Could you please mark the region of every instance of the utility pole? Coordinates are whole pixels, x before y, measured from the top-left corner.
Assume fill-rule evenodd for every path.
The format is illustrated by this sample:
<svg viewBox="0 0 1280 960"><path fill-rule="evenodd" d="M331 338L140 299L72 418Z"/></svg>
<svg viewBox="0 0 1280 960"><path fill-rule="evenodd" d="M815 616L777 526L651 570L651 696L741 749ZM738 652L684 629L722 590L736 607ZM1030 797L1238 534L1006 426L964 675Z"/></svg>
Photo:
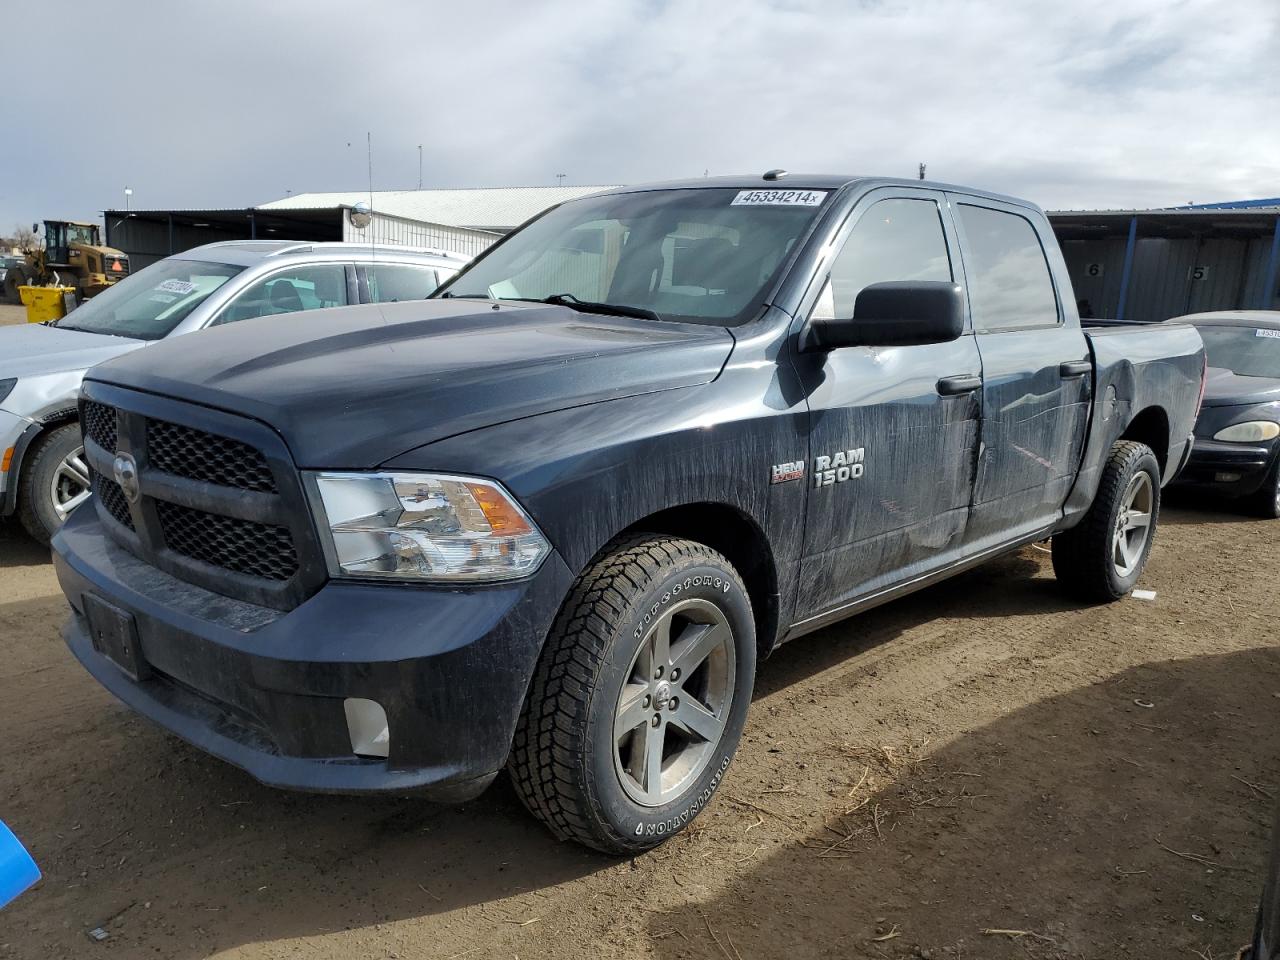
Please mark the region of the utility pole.
<svg viewBox="0 0 1280 960"><path fill-rule="evenodd" d="M423 175L422 171L423 167L422 152L423 148L422 145L418 145L418 161L419 159L418 183L417 190L423 190Z"/></svg>
<svg viewBox="0 0 1280 960"><path fill-rule="evenodd" d="M567 175L564 173L559 173L555 175L558 182L557 185L559 186L563 186L563 181Z"/></svg>
<svg viewBox="0 0 1280 960"><path fill-rule="evenodd" d="M926 173L927 165L925 162L920 162L918 168L918 179L923 181L926 177Z"/></svg>
<svg viewBox="0 0 1280 960"><path fill-rule="evenodd" d="M130 187L125 186L124 191L126 202L126 212L129 212L131 208L131 199L133 192Z"/></svg>

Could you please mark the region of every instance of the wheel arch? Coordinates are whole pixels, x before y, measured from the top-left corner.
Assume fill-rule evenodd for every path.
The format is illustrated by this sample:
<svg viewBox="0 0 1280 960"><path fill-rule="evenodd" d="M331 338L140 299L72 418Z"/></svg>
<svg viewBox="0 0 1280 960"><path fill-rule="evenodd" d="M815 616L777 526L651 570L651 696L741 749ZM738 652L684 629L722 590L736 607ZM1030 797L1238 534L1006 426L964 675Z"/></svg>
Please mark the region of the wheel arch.
<svg viewBox="0 0 1280 960"><path fill-rule="evenodd" d="M1159 463L1162 478L1166 471L1168 463L1171 435L1168 413L1162 407L1152 405L1143 409L1132 418L1117 440L1127 440L1143 443L1152 449Z"/></svg>
<svg viewBox="0 0 1280 960"><path fill-rule="evenodd" d="M29 425L14 445L14 452L9 463L3 495L0 499L0 517L7 517L16 513L18 505L18 494L21 482L23 467L35 450L58 428L78 422L78 409L74 406L51 411Z"/></svg>
<svg viewBox="0 0 1280 960"><path fill-rule="evenodd" d="M738 572L747 588L755 621L758 656L763 659L776 646L779 630L779 591L777 567L769 539L755 520L737 507L721 502L701 501L666 508L636 520L616 535L621 536L644 532L676 536L702 543L722 554Z"/></svg>

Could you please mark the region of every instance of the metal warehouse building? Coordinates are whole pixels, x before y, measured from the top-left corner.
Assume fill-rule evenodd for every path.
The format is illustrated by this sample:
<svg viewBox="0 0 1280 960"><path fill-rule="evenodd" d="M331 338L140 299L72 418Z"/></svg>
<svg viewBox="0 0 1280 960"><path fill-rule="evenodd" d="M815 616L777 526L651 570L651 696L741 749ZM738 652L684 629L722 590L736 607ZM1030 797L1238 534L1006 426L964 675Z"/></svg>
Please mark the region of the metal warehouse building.
<svg viewBox="0 0 1280 960"><path fill-rule="evenodd" d="M239 209L108 210L104 212L105 242L130 254L133 270L195 246L224 240L267 239L310 241L345 241L441 248L475 256L503 235L549 206L606 188L598 186L548 187L484 188L299 194L255 207ZM347 214L360 202L372 207L372 217L366 228L353 227Z"/></svg>
<svg viewBox="0 0 1280 960"><path fill-rule="evenodd" d="M1280 304L1280 198L1149 210L1057 211L1048 214L1060 242L1082 313L1128 320L1159 321L1186 313L1227 309L1276 309Z"/></svg>

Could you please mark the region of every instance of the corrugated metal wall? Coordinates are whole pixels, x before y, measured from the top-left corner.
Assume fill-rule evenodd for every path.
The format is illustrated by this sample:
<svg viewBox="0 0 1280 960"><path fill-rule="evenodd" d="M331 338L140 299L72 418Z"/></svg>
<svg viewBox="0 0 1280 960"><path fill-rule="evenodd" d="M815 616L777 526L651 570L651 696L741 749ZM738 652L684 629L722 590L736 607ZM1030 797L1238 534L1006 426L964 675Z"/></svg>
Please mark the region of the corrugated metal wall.
<svg viewBox="0 0 1280 960"><path fill-rule="evenodd" d="M1160 321L1186 313L1230 309L1280 308L1280 291L1272 290L1269 303L1263 300L1263 287L1272 241L1271 237L1253 239L1203 238L1171 239L1143 238L1139 235L1135 248L1124 319ZM1124 239L1063 240L1062 248L1077 300L1088 300L1095 317L1116 317L1119 309L1120 289L1126 244Z"/></svg>
<svg viewBox="0 0 1280 960"><path fill-rule="evenodd" d="M109 244L129 255L131 272L135 272L170 255L170 231L167 223L134 218L122 219L118 222L112 217ZM173 228L172 252L180 252L205 244L223 241L246 239L247 231L222 229L212 226L200 228L175 224Z"/></svg>
<svg viewBox="0 0 1280 960"><path fill-rule="evenodd" d="M407 220L375 212L368 227L360 229L353 228L344 214L343 219L344 241L440 248L474 257L501 238L497 234L463 228Z"/></svg>

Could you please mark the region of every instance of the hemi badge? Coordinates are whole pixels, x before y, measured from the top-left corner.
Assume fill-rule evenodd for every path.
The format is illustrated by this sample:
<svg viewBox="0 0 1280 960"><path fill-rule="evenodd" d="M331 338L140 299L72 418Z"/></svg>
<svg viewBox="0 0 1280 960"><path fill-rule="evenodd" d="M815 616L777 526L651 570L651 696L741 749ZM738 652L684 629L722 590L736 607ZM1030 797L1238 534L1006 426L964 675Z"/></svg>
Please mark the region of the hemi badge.
<svg viewBox="0 0 1280 960"><path fill-rule="evenodd" d="M771 470L771 484L776 484L801 479L805 476L805 464L803 460L774 464Z"/></svg>

